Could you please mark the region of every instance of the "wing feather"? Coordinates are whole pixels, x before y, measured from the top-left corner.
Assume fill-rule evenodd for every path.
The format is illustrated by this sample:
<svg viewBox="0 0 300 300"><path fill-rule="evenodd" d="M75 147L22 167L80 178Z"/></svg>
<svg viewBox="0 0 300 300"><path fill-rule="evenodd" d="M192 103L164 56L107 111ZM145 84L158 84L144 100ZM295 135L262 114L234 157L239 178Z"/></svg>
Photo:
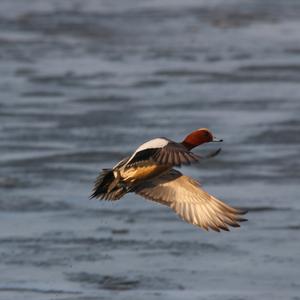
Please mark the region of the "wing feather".
<svg viewBox="0 0 300 300"><path fill-rule="evenodd" d="M136 166L149 160L153 160L155 163L174 166L179 166L183 164L190 164L198 161L201 157L189 151L183 144L175 142L165 138L157 138L146 143L140 146L126 162L126 167Z"/></svg>
<svg viewBox="0 0 300 300"><path fill-rule="evenodd" d="M144 183L136 188L135 192L140 195L148 199L167 205L184 220L187 222L208 230L211 229L215 231L223 230L228 231L228 226L239 227L239 222L246 221L240 216L246 212L232 207L219 200L202 189L197 181L189 177L183 175L179 172L173 169L160 176Z"/></svg>

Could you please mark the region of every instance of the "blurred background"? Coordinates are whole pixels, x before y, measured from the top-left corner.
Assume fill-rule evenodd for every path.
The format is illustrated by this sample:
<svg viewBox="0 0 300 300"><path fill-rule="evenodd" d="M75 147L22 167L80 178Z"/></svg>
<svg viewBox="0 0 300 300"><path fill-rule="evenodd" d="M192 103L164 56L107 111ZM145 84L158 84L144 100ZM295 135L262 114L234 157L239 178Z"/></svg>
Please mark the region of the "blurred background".
<svg viewBox="0 0 300 300"><path fill-rule="evenodd" d="M300 300L300 209L299 190L300 168L299 158L300 142L300 1L294 0L101 0L26 0L1 0L0 7L0 299L10 300L27 299L91 300L98 299L291 299ZM94 180L101 168L110 167L148 139L163 136L180 141L188 132L201 127L209 127L218 138L223 138L222 151L218 156L182 171L200 181L206 190L232 205L249 209L248 222L228 233L205 232L182 221L167 208L130 194L120 201L112 203L88 200ZM213 144L195 150L199 154L214 149L219 145Z"/></svg>

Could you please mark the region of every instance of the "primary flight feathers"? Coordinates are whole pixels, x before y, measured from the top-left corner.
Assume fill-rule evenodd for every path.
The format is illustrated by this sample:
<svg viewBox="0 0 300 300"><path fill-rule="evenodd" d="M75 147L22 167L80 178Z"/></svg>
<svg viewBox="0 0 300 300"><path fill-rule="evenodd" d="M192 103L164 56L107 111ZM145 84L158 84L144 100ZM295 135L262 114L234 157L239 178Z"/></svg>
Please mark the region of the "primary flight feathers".
<svg viewBox="0 0 300 300"><path fill-rule="evenodd" d="M211 229L217 231L224 230L229 231L228 226L239 227L239 222L247 220L240 217L246 212L234 208L222 202L202 189L197 181L172 168L184 164L190 164L199 161L202 157L189 151L200 144L221 140L215 140L209 130L205 128L201 128L191 133L180 143L175 142L165 138L157 138L149 141L141 145L131 156L124 159L111 169L105 169L101 172L96 181L91 198L96 198L108 200L117 200L127 193L133 192L146 198L165 205L169 207L178 214L181 218L187 222L205 229ZM219 149L206 157L212 157L220 153Z"/></svg>

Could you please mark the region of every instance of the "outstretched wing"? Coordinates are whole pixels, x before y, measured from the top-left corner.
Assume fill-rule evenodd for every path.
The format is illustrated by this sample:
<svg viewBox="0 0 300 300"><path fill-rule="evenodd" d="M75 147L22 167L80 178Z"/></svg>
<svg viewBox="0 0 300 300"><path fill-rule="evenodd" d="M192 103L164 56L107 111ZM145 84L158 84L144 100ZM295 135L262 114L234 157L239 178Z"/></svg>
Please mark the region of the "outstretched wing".
<svg viewBox="0 0 300 300"><path fill-rule="evenodd" d="M247 213L243 211L232 207L222 202L202 189L197 181L187 176L182 175L181 173L173 169L161 176L147 182L139 186L135 191L138 194L148 199L167 205L179 215L183 219L187 222L205 229L208 230L209 228L215 231L220 231L220 229L228 231L228 225L234 227L240 227L239 222L246 221L240 215Z"/></svg>
<svg viewBox="0 0 300 300"><path fill-rule="evenodd" d="M180 143L174 142L165 138L156 138L140 146L133 154L126 163L126 166L129 167L137 165L145 161L151 160L158 164L179 166L182 164L190 164L198 161L201 157L189 151L185 146Z"/></svg>

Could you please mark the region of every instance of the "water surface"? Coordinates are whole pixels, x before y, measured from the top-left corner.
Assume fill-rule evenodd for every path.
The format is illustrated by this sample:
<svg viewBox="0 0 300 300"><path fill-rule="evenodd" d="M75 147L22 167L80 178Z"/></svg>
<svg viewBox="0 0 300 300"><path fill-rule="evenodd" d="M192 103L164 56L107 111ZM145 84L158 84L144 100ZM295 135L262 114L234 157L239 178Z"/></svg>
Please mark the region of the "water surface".
<svg viewBox="0 0 300 300"><path fill-rule="evenodd" d="M0 7L0 299L10 300L29 299L36 300L146 299L300 299L300 241L299 163L300 97L300 2L291 0L239 1L230 0L174 1L44 1L38 0L18 1L2 0ZM181 170L200 181L208 191L232 205L249 209L248 222L228 233L206 233L182 221L166 208L133 195L128 195L120 201L112 203L88 200L92 184L100 169L114 164L148 139L159 136L180 140L189 132L200 127L207 127L225 141L220 155L199 165ZM215 144L198 149L198 154L215 148Z"/></svg>

